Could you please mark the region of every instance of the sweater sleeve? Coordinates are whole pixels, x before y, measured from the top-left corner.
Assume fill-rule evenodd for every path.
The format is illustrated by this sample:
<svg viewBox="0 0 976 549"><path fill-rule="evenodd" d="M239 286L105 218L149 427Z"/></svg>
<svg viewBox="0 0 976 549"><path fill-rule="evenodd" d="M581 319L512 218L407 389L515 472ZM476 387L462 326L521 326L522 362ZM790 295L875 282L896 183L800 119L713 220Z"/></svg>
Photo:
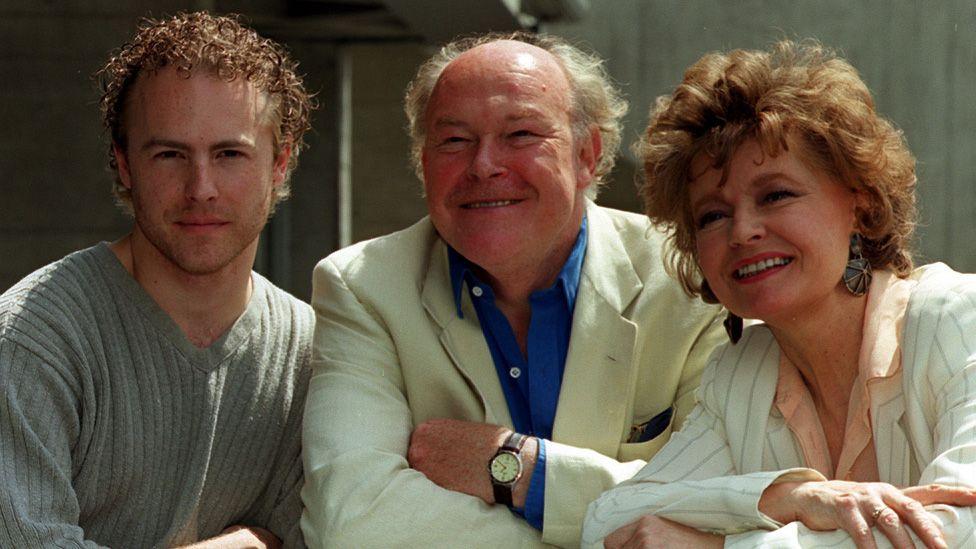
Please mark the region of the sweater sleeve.
<svg viewBox="0 0 976 549"><path fill-rule="evenodd" d="M0 487L0 547L99 547L95 543L85 540L85 534L78 524L80 508L72 483L72 452L79 440L80 426L78 386L65 364L55 364L41 359L0 331Z"/></svg>
<svg viewBox="0 0 976 549"><path fill-rule="evenodd" d="M300 521L303 509L301 498L301 491L304 481L302 459L301 431L305 397L309 379L307 367L303 367L296 381L292 406L284 431L287 435L273 466L273 473L268 485L258 502L258 507L252 518L254 524L267 529L280 539L285 548L305 548L305 544L300 525Z"/></svg>

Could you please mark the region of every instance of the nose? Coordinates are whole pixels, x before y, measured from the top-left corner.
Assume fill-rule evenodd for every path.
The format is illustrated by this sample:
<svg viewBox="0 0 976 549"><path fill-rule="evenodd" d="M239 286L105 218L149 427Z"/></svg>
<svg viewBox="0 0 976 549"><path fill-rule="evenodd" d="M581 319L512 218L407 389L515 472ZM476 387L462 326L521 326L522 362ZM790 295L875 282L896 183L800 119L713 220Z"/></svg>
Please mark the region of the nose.
<svg viewBox="0 0 976 549"><path fill-rule="evenodd" d="M761 240L765 235L765 228L761 218L753 212L736 212L731 221L730 226L730 235L729 242L732 247L737 247L750 244Z"/></svg>
<svg viewBox="0 0 976 549"><path fill-rule="evenodd" d="M199 202L204 202L215 199L218 194L217 186L212 172L212 168L205 162L195 162L190 167L190 172L185 183L185 195L188 200Z"/></svg>
<svg viewBox="0 0 976 549"><path fill-rule="evenodd" d="M469 168L469 174L475 178L481 180L486 180L503 175L506 171L503 160L503 154L499 149L499 144L495 143L493 139L481 139L475 150Z"/></svg>

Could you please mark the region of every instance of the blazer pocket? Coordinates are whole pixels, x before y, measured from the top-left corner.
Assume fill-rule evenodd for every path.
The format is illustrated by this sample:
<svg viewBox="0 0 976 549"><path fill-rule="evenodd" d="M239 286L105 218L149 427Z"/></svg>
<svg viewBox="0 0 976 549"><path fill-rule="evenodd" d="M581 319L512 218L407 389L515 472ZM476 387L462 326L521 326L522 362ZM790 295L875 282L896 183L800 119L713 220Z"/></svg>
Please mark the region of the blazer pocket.
<svg viewBox="0 0 976 549"><path fill-rule="evenodd" d="M618 454L618 461L628 461L636 459L648 460L669 440L672 428L673 407L670 407L645 422L632 426L627 443L621 444Z"/></svg>
<svg viewBox="0 0 976 549"><path fill-rule="evenodd" d="M648 441L636 443L622 443L619 448L617 460L621 462L640 460L648 461L666 444L670 437L673 427L669 424L664 431L654 438Z"/></svg>

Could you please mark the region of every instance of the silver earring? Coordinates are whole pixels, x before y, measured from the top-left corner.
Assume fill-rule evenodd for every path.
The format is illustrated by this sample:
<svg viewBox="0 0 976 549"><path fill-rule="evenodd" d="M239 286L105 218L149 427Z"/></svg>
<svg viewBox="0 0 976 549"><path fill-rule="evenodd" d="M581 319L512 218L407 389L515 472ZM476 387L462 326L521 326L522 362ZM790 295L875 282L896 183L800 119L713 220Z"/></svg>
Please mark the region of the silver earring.
<svg viewBox="0 0 976 549"><path fill-rule="evenodd" d="M862 248L863 242L860 234L856 233L851 235L849 257L843 276L843 281L848 290L855 296L863 296L867 291L872 279L871 266L867 259L863 257Z"/></svg>

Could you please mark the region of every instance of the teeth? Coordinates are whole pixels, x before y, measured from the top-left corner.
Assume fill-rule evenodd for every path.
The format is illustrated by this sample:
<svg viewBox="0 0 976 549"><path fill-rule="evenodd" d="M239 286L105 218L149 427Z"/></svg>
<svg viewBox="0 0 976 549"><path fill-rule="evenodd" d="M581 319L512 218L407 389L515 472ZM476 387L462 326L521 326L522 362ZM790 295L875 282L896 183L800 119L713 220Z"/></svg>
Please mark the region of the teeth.
<svg viewBox="0 0 976 549"><path fill-rule="evenodd" d="M778 257L776 258L771 258L747 265L736 270L734 275L738 278L742 278L760 273L775 266L788 265L793 259L782 257Z"/></svg>
<svg viewBox="0 0 976 549"><path fill-rule="evenodd" d="M484 208L505 206L517 203L515 200L498 200L496 201L478 202L464 205L465 208L471 209Z"/></svg>

